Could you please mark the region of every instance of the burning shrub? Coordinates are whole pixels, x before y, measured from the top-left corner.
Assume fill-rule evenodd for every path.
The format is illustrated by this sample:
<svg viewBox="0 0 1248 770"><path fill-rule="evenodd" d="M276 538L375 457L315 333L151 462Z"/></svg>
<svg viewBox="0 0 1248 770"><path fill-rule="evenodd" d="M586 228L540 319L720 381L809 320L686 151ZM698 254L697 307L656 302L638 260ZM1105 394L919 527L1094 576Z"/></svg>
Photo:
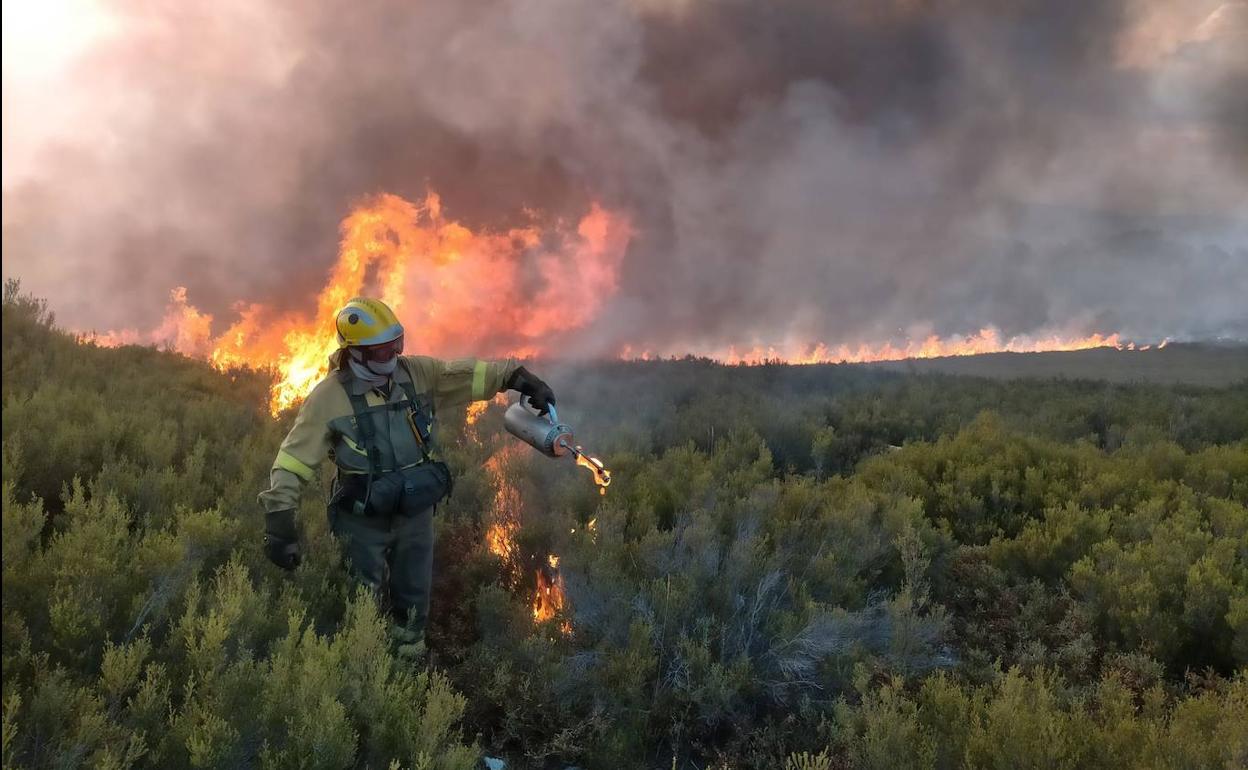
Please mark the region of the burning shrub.
<svg viewBox="0 0 1248 770"><path fill-rule="evenodd" d="M831 702L854 662L914 674L954 663L943 643L943 613L927 604L925 542L940 542L915 505L840 484L816 485L799 479L783 484L770 483L769 453L756 436L744 434L720 442L711 456L681 447L659 458L618 501L609 498L595 508L595 528L571 532L556 545L567 598L571 638L545 637L541 631L518 643L513 631L522 618L506 593L494 593L481 611L482 641L460 682L486 677L498 742L508 742L535 759L580 745L597 749L574 759L608 767L647 750L642 735L664 734L681 753L739 752L744 737L760 722L778 720L804 700ZM891 574L892 591L861 592L861 579Z"/></svg>

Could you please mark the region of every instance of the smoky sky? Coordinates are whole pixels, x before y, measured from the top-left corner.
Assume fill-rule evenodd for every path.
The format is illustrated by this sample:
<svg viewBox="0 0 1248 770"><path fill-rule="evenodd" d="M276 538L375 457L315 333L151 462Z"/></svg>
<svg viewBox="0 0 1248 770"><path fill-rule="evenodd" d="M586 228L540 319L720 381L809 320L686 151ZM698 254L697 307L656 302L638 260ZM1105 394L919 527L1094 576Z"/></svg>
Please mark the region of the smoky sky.
<svg viewBox="0 0 1248 770"><path fill-rule="evenodd" d="M636 231L621 269L619 289L588 328L564 343L569 354L615 353L623 343L668 352L816 340L854 343L1000 328L1005 335L1102 331L1144 340L1248 334L1248 2L1123 0L623 1L318 2L121 2L108 6L115 27L75 63L64 91L49 95L62 119L18 158L23 172L5 176L3 272L51 301L63 323L82 330L156 326L171 287L185 285L192 303L226 321L240 300L308 310L336 255L339 222L355 202L383 190L414 199L436 189L449 216L473 227L508 228L536 209L549 219L580 217L593 201L628 214ZM12 98L6 70L5 131L37 116Z"/></svg>

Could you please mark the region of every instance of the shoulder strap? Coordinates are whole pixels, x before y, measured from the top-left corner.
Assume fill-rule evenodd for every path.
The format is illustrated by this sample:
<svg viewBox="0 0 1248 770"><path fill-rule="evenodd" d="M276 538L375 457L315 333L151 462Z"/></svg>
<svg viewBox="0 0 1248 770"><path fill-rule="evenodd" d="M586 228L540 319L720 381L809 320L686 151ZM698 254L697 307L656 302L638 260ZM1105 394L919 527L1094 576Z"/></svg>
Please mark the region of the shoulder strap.
<svg viewBox="0 0 1248 770"><path fill-rule="evenodd" d="M381 467L380 451L376 442L375 427L366 398L363 394L352 393L347 382L343 383L352 407L356 423L364 449L367 454L369 467L369 485L371 490L371 480L378 474ZM409 400L409 422L416 437L422 454L427 461L429 457L425 438L417 428L412 418L413 414L420 415L423 421L427 423L429 419L424 416L421 407L421 402L415 390L414 381L408 363L400 357L399 363L407 376L406 380L395 378Z"/></svg>
<svg viewBox="0 0 1248 770"><path fill-rule="evenodd" d="M351 392L347 382L343 381L344 386L353 410L356 425L367 456L369 469L366 484L365 496L362 501L358 500L354 502L355 514L362 515L365 511L371 498L372 483L380 468L380 451L376 445L375 434L375 427L365 396Z"/></svg>
<svg viewBox="0 0 1248 770"><path fill-rule="evenodd" d="M377 474L380 467L380 451L376 444L375 427L365 396L361 394L352 393L348 388L348 395L354 414L356 425L359 430L361 439L368 457L370 479Z"/></svg>
<svg viewBox="0 0 1248 770"><path fill-rule="evenodd" d="M414 382L414 377L407 361L400 357L398 362L406 375L406 380L402 380L395 378L414 408L423 411L423 403L416 393Z"/></svg>
<svg viewBox="0 0 1248 770"><path fill-rule="evenodd" d="M406 380L395 379L403 390L408 399L407 414L408 423L415 437L423 458L427 463L430 459L430 443L432 436L430 429L431 420L429 416L424 413L422 401L418 396L415 389L414 380L408 362L400 357L399 362L406 375ZM417 424L417 419L424 427L423 431Z"/></svg>

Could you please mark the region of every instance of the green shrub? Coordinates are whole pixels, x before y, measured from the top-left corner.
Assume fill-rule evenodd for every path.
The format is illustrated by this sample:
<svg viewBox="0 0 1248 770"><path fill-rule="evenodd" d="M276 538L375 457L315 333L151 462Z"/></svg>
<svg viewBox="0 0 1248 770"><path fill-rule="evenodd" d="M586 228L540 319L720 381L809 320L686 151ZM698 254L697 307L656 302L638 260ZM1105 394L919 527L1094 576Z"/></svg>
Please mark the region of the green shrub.
<svg viewBox="0 0 1248 770"><path fill-rule="evenodd" d="M506 441L498 405L469 427L456 415L439 415L448 458L459 474L454 497L440 509L430 668L413 669L394 659L374 601L354 592L326 526L322 483L309 485L300 508L308 558L289 575L262 557L256 495L293 414L267 415L268 373L214 370L202 362L143 348L105 349L57 331L47 306L7 283L3 307L3 762L6 767L475 767L484 748L519 768L571 763L587 768L734 767L1239 767L1248 759L1248 388L986 380L938 375L906 375L858 367L723 367L704 360L552 367L563 414L615 473L609 494L600 497L583 471L523 450L494 474L484 464ZM520 491L514 562L504 565L483 543L500 480ZM563 610L535 623L532 604L539 568L565 592Z"/></svg>

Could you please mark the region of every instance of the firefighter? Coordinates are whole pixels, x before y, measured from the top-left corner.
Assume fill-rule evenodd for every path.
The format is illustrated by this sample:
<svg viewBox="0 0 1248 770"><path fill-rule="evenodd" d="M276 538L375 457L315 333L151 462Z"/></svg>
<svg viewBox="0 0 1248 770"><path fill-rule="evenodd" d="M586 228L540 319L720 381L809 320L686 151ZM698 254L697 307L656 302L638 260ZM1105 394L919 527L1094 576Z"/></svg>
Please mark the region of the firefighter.
<svg viewBox="0 0 1248 770"><path fill-rule="evenodd" d="M539 412L546 413L556 400L548 385L514 361L459 360L445 361L425 356L403 356L404 330L393 310L379 300L361 297L350 300L336 317L338 350L330 357L331 373L308 394L270 469L270 488L258 496L266 514L264 549L270 561L290 571L301 563L300 533L295 514L302 488L326 456L337 466L328 506L330 530L339 542L353 577L371 589L395 618L394 632L401 656L422 657L432 578L433 518L436 505L450 493L453 481L448 467L439 460L434 426L438 412L476 400L486 400L504 389L518 390Z"/></svg>

